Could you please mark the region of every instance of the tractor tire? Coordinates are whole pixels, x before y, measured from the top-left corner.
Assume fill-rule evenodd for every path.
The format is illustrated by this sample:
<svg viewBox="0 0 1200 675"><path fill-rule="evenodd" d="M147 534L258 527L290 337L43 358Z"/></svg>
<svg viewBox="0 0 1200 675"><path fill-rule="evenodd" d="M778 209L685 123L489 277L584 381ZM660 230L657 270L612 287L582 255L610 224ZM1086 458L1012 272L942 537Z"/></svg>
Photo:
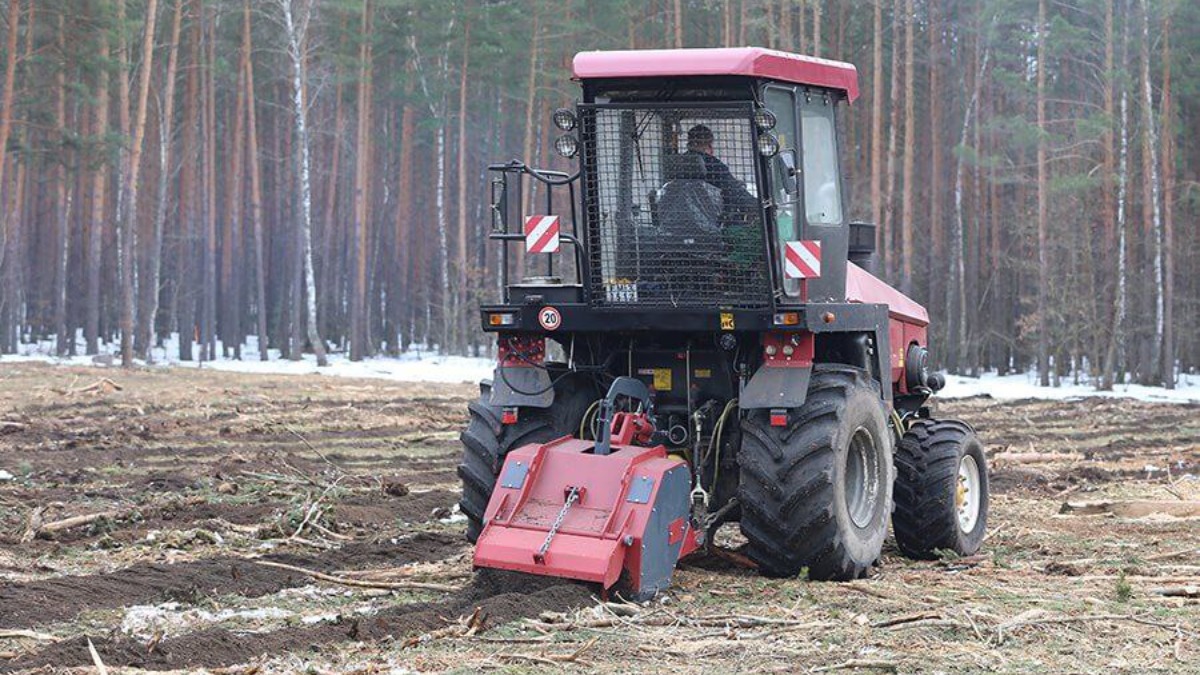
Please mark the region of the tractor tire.
<svg viewBox="0 0 1200 675"><path fill-rule="evenodd" d="M970 426L958 421L922 419L913 423L898 444L896 455L896 506L893 522L897 543L903 555L916 559L936 559L945 550L961 556L972 555L980 549L985 535L989 501L986 461L982 444Z"/></svg>
<svg viewBox="0 0 1200 675"><path fill-rule="evenodd" d="M469 403L469 424L460 436L463 446L463 459L457 470L463 486L459 507L468 520L465 537L473 544L483 529L483 518L500 470L509 451L531 443L544 443L562 436L576 434L586 408L597 398L593 387L576 378L568 377L555 387L555 403L548 409L520 408L516 424L506 425L501 424L502 409L490 404L491 383L486 381L480 384L480 399Z"/></svg>
<svg viewBox="0 0 1200 675"><path fill-rule="evenodd" d="M745 553L769 576L794 576L806 569L810 580L847 580L862 577L880 556L891 509L893 473L892 438L878 384L864 370L842 365L816 365L811 378L805 403L790 412L787 427L770 426L768 410L754 410L745 418L739 455L740 477L741 530L749 542Z"/></svg>

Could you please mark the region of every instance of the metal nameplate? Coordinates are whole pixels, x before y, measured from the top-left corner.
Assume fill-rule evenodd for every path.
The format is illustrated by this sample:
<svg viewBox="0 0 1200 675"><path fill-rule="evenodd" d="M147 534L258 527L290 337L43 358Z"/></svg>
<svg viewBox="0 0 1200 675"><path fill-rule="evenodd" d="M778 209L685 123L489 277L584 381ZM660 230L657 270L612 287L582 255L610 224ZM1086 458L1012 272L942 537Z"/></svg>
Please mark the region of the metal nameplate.
<svg viewBox="0 0 1200 675"><path fill-rule="evenodd" d="M631 503L648 504L654 487L654 480L647 476L639 476L634 478L627 498L627 502Z"/></svg>
<svg viewBox="0 0 1200 675"><path fill-rule="evenodd" d="M524 461L514 461L506 464L501 480L501 487L511 489L521 489L529 472L529 466Z"/></svg>

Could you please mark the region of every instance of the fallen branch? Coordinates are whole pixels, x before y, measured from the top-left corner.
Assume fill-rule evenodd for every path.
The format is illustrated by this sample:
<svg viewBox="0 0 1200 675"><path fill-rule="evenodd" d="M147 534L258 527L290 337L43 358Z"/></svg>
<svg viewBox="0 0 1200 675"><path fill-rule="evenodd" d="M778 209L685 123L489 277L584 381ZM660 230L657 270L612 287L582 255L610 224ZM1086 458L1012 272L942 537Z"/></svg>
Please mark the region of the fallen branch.
<svg viewBox="0 0 1200 675"><path fill-rule="evenodd" d="M837 664L815 668L810 672L827 672L839 670L860 669L869 669L880 670L888 672L898 672L898 667L894 662L888 661L853 659Z"/></svg>
<svg viewBox="0 0 1200 675"><path fill-rule="evenodd" d="M252 560L257 564L303 574L317 580L350 587L392 590L426 590L444 592L455 592L461 590L460 586L420 582L385 582L365 581L335 576L299 567L271 561L259 560Z"/></svg>
<svg viewBox="0 0 1200 675"><path fill-rule="evenodd" d="M1200 598L1200 586L1181 586L1177 587L1168 587L1151 589L1151 593L1162 596L1169 597Z"/></svg>
<svg viewBox="0 0 1200 675"><path fill-rule="evenodd" d="M1164 515L1182 518L1200 517L1200 500L1185 501L1149 500L1123 500L1119 501L1071 502L1065 502L1060 509L1060 514L1081 515L1089 515L1110 514L1118 517L1131 518L1141 518L1153 515Z"/></svg>
<svg viewBox="0 0 1200 675"><path fill-rule="evenodd" d="M1156 621L1139 616L1116 614L1096 614L1092 615L1056 616L1045 617L1033 616L1026 618L1018 617L1010 621L999 624L996 628L997 642L1002 642L1004 632L1017 628L1036 625L1066 624L1099 621L1127 621L1161 628L1178 632L1186 632L1178 625Z"/></svg>
<svg viewBox="0 0 1200 675"><path fill-rule="evenodd" d="M1155 562L1193 554L1200 555L1200 548L1189 548L1185 549L1149 556L1144 559L1148 562Z"/></svg>
<svg viewBox="0 0 1200 675"><path fill-rule="evenodd" d="M90 638L88 638L87 641L88 649L93 662L98 672L98 675L108 675L108 671L105 665L101 659Z"/></svg>
<svg viewBox="0 0 1200 675"><path fill-rule="evenodd" d="M896 617L876 622L872 624L872 628L887 628L904 624L932 619L942 619L941 615L936 612L921 612L919 613Z"/></svg>
<svg viewBox="0 0 1200 675"><path fill-rule="evenodd" d="M42 641L57 642L63 639L53 635L30 630L16 629L11 630L0 630L0 639L21 638L27 638Z"/></svg>
<svg viewBox="0 0 1200 675"><path fill-rule="evenodd" d="M29 524L21 539L21 543L27 543L35 538L43 537L53 533L91 524L104 519L123 519L131 514L132 510L121 511L111 510L96 513L74 516L47 523L39 523L41 513L36 511L31 515Z"/></svg>

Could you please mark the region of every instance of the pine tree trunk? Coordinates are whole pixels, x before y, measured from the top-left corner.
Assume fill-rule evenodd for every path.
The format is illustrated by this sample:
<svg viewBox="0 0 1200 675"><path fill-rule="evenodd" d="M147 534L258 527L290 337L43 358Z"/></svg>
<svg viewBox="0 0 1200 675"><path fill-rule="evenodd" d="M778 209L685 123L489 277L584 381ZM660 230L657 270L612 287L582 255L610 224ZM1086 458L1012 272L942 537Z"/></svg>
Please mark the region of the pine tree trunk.
<svg viewBox="0 0 1200 675"><path fill-rule="evenodd" d="M67 318L67 298L69 283L69 267L71 234L70 227L73 196L72 180L68 170L67 157L62 157L56 167L55 194L57 234L56 266L54 296L54 317L56 329L56 354L61 357L67 355L75 339ZM55 134L61 142L67 138L67 102L66 21L65 14L59 13L57 21L57 46L64 59L58 66L56 74Z"/></svg>
<svg viewBox="0 0 1200 675"><path fill-rule="evenodd" d="M1127 267L1128 253L1127 238L1129 127L1129 90L1122 77L1119 108L1119 137L1117 171L1116 231L1117 245L1116 289L1113 312L1113 328L1106 355L1104 372L1108 379L1102 383L1102 389L1111 389L1114 382L1123 382L1126 368L1125 327L1127 316L1128 271ZM1127 0L1126 16L1122 24L1122 47L1121 64L1129 63L1129 26L1128 7L1132 0ZM1108 77L1117 78L1115 71Z"/></svg>
<svg viewBox="0 0 1200 675"><path fill-rule="evenodd" d="M412 262L412 246L408 225L415 214L413 199L414 147L416 140L416 106L412 103L414 88L413 80L414 63L410 58L405 65L405 95L401 115L399 139L400 147L397 175L393 257L397 265L389 300L393 307L393 335L389 336L394 343L391 348L398 353L406 350L413 334L412 310L413 311L411 274Z"/></svg>
<svg viewBox="0 0 1200 675"><path fill-rule="evenodd" d="M1155 384L1161 371L1160 367L1164 334L1164 300L1165 292L1163 256L1164 236L1160 203L1160 186L1157 129L1153 103L1151 73L1151 42L1148 0L1142 0L1142 26L1141 63L1143 130L1143 220L1150 225L1152 258L1153 310L1154 331L1149 365L1140 376L1144 384Z"/></svg>
<svg viewBox="0 0 1200 675"><path fill-rule="evenodd" d="M93 173L92 196L92 211L90 215L87 266L87 307L85 329L87 355L99 354L102 253L103 249L108 163L106 154L97 164ZM100 69L97 79L93 137L102 139L109 133L109 112L108 69ZM4 113L0 111L0 142L1 147L6 145L10 113L7 102L11 100L11 81L8 76L12 71L6 70ZM99 40L99 58L103 61L107 60L110 54L107 34L102 31ZM9 49L10 60L15 57L15 21L10 24ZM0 182L2 182L4 161L3 150L0 150ZM17 0L12 0L11 7L15 8L18 4Z"/></svg>
<svg viewBox="0 0 1200 675"><path fill-rule="evenodd" d="M1046 0L1039 0L1037 26L1036 116L1037 134L1037 236L1039 272L1037 317L1039 322L1037 328L1037 367L1041 386L1050 386L1049 341L1049 306L1048 189L1046 111L1045 113L1046 47L1048 26L1046 20Z"/></svg>
<svg viewBox="0 0 1200 675"><path fill-rule="evenodd" d="M1162 376L1163 385L1169 389L1175 388L1175 368L1174 305L1175 292L1174 270L1175 262L1174 219L1175 169L1174 163L1175 141L1172 101L1170 36L1171 32L1171 10L1167 9L1163 20L1162 39L1163 43L1162 50L1163 66L1162 87L1163 181L1164 185L1162 242L1164 274L1163 293L1163 331Z"/></svg>
<svg viewBox="0 0 1200 675"><path fill-rule="evenodd" d="M885 188L883 198L883 219L881 224L883 244L878 250L886 268L885 274L888 280L894 280L896 275L896 257L893 246L897 239L895 231L895 163L898 145L899 127L901 72L899 28L901 15L903 10L902 0L895 0L893 7L890 102L889 134L885 172Z"/></svg>
<svg viewBox="0 0 1200 675"><path fill-rule="evenodd" d="M880 256L885 247L884 230L882 226L883 204L882 186L884 155L883 143L884 127L883 107L884 91L882 12L883 1L874 2L872 88L871 148L871 183L872 223L876 225L875 247Z"/></svg>
<svg viewBox="0 0 1200 675"><path fill-rule="evenodd" d="M197 247L197 208L198 196L197 181L198 167L201 156L199 145L200 69L202 60L201 25L199 17L203 11L203 0L194 0L189 38L190 62L185 70L185 90L183 102L183 134L180 156L180 187L178 228L179 246L176 254L177 264L174 284L176 297L179 357L180 361L190 361L194 359L193 348L196 334L197 276L196 256L203 253Z"/></svg>
<svg viewBox="0 0 1200 675"><path fill-rule="evenodd" d="M904 85L905 106L903 172L901 230L901 269L900 286L903 291L911 294L913 289L914 225L914 207L916 195L915 176L915 155L918 149L915 134L916 125L915 112L914 55L914 0L906 0L905 10Z"/></svg>
<svg viewBox="0 0 1200 675"><path fill-rule="evenodd" d="M144 267L146 278L142 284L142 301L138 333L135 342L135 349L149 362L152 354L155 328L159 306L159 291L164 230L166 218L169 189L172 175L171 160L173 122L178 56L185 0L176 0L171 29L167 66L164 76L165 92L159 104L159 178L151 240Z"/></svg>
<svg viewBox="0 0 1200 675"><path fill-rule="evenodd" d="M137 109L133 123L131 147L128 152L128 163L123 172L126 181L122 191L125 195L123 217L121 223L122 232L121 243L124 264L121 269L122 300L121 305L121 343L122 365L128 368L133 366L134 326L136 297L134 287L135 266L134 261L135 242L134 236L140 185L139 174L147 117L150 79L153 71L153 51L157 12L157 0L148 0L147 4L138 87Z"/></svg>
<svg viewBox="0 0 1200 675"><path fill-rule="evenodd" d="M358 100L355 187L354 242L353 247L355 267L350 319L351 323L350 357L352 361L360 361L368 352L366 322L367 267L367 249L370 200L369 187L370 151L371 61L372 57L371 40L371 0L366 0L363 5L362 16Z"/></svg>
<svg viewBox="0 0 1200 675"><path fill-rule="evenodd" d="M216 142L216 107L215 72L217 67L216 50L216 28L218 8L213 7L211 15L202 14L206 41L206 58L202 76L203 164L203 178L202 182L204 195L203 211L205 248L203 282L203 311L201 325L202 346L201 351L201 360L216 360L216 353L217 317L216 311L218 246L216 202L216 165L217 161Z"/></svg>
<svg viewBox="0 0 1200 675"><path fill-rule="evenodd" d="M254 292L257 326L259 357L262 361L268 360L269 341L267 328L266 263L263 214L263 200L258 143L257 117L256 113L250 0L245 0L243 7L243 27L244 79L246 94L246 110L248 162L250 175L251 198L250 205L252 220L254 246L255 286Z"/></svg>
<svg viewBox="0 0 1200 675"><path fill-rule="evenodd" d="M471 314L466 310L475 276L468 266L467 163L468 159L467 126L471 39L471 21L468 13L465 20L462 63L460 73L458 111L457 188L457 208L458 230L456 277L457 281L457 292L455 296L454 315L459 323L457 331L460 338L455 350L465 354ZM470 11L470 2L464 5L464 15Z"/></svg>
<svg viewBox="0 0 1200 675"><path fill-rule="evenodd" d="M924 247L926 255L920 256L920 263L927 266L926 295L931 305L936 305L944 288L940 282L945 274L945 230L943 219L942 155L945 141L942 137L943 129L942 111L944 98L942 94L940 80L941 64L941 25L936 2L928 5L928 50L929 74L928 105L930 139L929 148L931 154L929 180L930 219L929 247ZM983 211L977 204L976 210Z"/></svg>

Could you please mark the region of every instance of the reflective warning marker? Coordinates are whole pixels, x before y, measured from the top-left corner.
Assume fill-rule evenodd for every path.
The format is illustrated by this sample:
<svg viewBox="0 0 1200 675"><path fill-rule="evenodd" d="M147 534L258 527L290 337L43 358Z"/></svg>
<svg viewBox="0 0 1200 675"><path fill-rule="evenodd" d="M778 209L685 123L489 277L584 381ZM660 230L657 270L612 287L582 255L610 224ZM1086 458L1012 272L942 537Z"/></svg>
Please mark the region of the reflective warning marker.
<svg viewBox="0 0 1200 675"><path fill-rule="evenodd" d="M817 278L821 276L821 242L813 240L786 242L784 271L787 279L804 279Z"/></svg>
<svg viewBox="0 0 1200 675"><path fill-rule="evenodd" d="M532 215L525 218L523 231L525 236L525 248L527 253L555 253L559 251L560 245L560 225L558 216Z"/></svg>

